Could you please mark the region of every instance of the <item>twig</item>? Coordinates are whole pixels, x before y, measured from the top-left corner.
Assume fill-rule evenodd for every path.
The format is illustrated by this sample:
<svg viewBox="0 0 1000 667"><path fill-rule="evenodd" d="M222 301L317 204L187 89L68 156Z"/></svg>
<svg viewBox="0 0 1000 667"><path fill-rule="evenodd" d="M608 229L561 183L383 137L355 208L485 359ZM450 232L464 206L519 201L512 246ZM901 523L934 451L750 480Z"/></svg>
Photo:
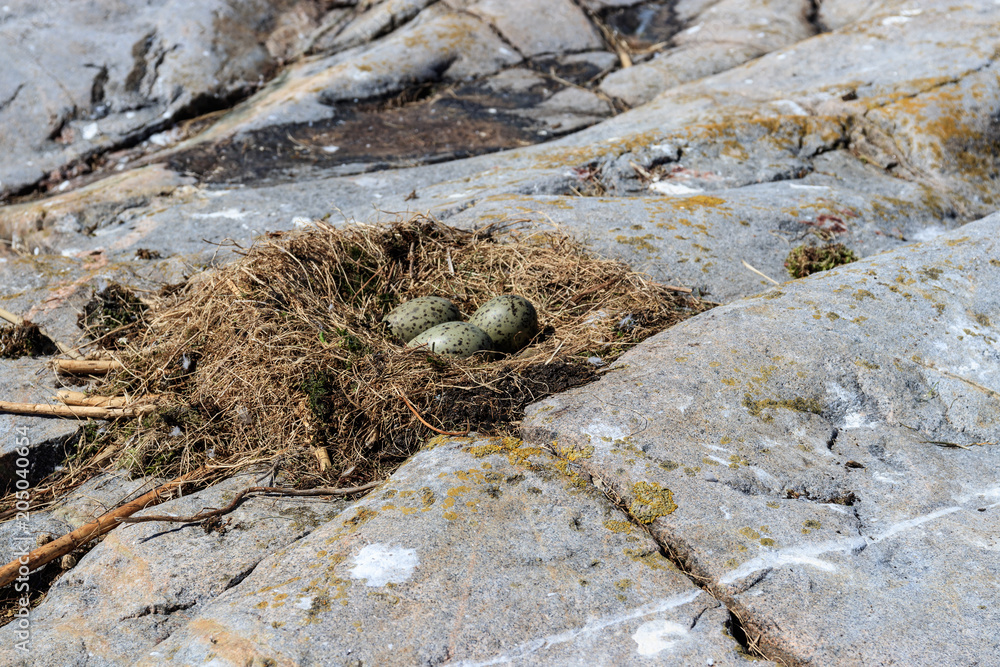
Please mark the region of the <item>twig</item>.
<svg viewBox="0 0 1000 667"><path fill-rule="evenodd" d="M111 419L141 416L156 410L154 405L146 405L128 408L70 405L58 405L19 403L0 401L0 413L6 413L30 415L77 418Z"/></svg>
<svg viewBox="0 0 1000 667"><path fill-rule="evenodd" d="M663 288L673 291L681 292L682 293L690 294L694 291L690 288L668 285L663 285Z"/></svg>
<svg viewBox="0 0 1000 667"><path fill-rule="evenodd" d="M450 432L437 429L426 421L403 394L399 392L399 396L419 421L427 427L436 432L443 435L454 436L465 436L469 434L470 430L468 424L464 432Z"/></svg>
<svg viewBox="0 0 1000 667"><path fill-rule="evenodd" d="M646 169L634 161L630 161L629 163L632 168L644 178L651 181L654 180L654 175Z"/></svg>
<svg viewBox="0 0 1000 667"><path fill-rule="evenodd" d="M24 320L18 316L0 307L0 318L5 320L16 326L20 326L23 324Z"/></svg>
<svg viewBox="0 0 1000 667"><path fill-rule="evenodd" d="M152 403L161 397L157 394L152 394L130 398L123 396L101 396L89 395L83 392L68 390L57 390L55 397L65 405L78 406L91 406L111 408L120 408L129 406L136 403Z"/></svg>
<svg viewBox="0 0 1000 667"><path fill-rule="evenodd" d="M27 556L16 559L0 568L0 587L7 585L19 576L22 566L32 571L86 544L94 539L115 529L119 524L119 520L147 507L159 504L171 498L173 491L183 484L194 481L206 472L204 468L200 468L165 484L124 505L106 513L97 519L31 552Z"/></svg>
<svg viewBox="0 0 1000 667"><path fill-rule="evenodd" d="M239 492L229 505L224 508L204 511L192 516L184 517L169 515L149 515L138 517L123 517L116 520L121 523L137 523L154 521L184 523L192 523L226 514L237 508L249 493L268 493L286 496L318 496L331 495L340 496L363 492L382 484L386 480L379 480L357 487L331 488L318 488L303 490L292 489L281 487L250 487Z"/></svg>
<svg viewBox="0 0 1000 667"><path fill-rule="evenodd" d="M558 345L551 355L545 363L544 365L550 364L554 358L558 353L561 349L565 341L560 341Z"/></svg>
<svg viewBox="0 0 1000 667"><path fill-rule="evenodd" d="M749 264L745 260L741 260L743 266L762 277L769 281L775 285L780 285L780 283L766 275Z"/></svg>
<svg viewBox="0 0 1000 667"><path fill-rule="evenodd" d="M367 285L373 280L380 275L387 265L383 265L359 288L355 292L355 294L361 294Z"/></svg>
<svg viewBox="0 0 1000 667"><path fill-rule="evenodd" d="M120 362L113 360L75 360L57 359L55 361L56 371L65 374L105 374L113 370L117 370L122 368Z"/></svg>
<svg viewBox="0 0 1000 667"><path fill-rule="evenodd" d="M949 448L953 448L970 449L970 447L968 446L946 441L934 441L924 440L920 443L927 444L932 444L937 446Z"/></svg>
<svg viewBox="0 0 1000 667"><path fill-rule="evenodd" d="M618 276L596 286L581 291L577 293L567 301L571 303L577 304L579 299L590 294L603 290L622 280L623 276Z"/></svg>

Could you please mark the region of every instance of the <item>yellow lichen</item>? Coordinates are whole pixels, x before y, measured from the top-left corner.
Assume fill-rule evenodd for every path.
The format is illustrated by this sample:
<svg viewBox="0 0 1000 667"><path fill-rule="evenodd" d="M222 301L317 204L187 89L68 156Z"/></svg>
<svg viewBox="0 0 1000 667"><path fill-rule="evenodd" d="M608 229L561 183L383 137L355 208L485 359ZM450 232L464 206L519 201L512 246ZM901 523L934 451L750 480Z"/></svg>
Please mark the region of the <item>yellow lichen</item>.
<svg viewBox="0 0 1000 667"><path fill-rule="evenodd" d="M672 492L668 489L661 487L658 483L641 481L632 486L632 493L634 498L629 508L630 512L640 523L649 524L659 518L670 514L676 510L678 506L674 503Z"/></svg>
<svg viewBox="0 0 1000 667"><path fill-rule="evenodd" d="M627 521L607 520L603 522L604 527L613 532L617 533L630 534L633 530L633 525Z"/></svg>

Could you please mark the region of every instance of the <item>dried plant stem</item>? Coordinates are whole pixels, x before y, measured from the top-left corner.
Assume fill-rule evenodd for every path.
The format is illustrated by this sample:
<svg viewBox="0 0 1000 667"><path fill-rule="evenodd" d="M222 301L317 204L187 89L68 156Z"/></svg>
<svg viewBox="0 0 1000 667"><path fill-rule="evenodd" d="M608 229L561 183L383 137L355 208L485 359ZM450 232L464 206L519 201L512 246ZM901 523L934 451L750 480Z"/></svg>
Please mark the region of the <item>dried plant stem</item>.
<svg viewBox="0 0 1000 667"><path fill-rule="evenodd" d="M111 419L141 416L150 413L155 410L155 406L145 405L132 408L70 405L56 405L20 403L0 401L0 413L76 418Z"/></svg>
<svg viewBox="0 0 1000 667"><path fill-rule="evenodd" d="M0 318L5 320L16 326L19 326L23 324L23 319L20 317L0 307Z"/></svg>
<svg viewBox="0 0 1000 667"><path fill-rule="evenodd" d="M427 427L436 432L443 435L454 436L466 436L470 431L469 427L463 432L450 432L441 430L436 428L430 424L424 419L410 402L403 394L399 394L400 397L418 420Z"/></svg>
<svg viewBox="0 0 1000 667"><path fill-rule="evenodd" d="M104 374L121 368L120 362L113 360L73 360L57 359L55 362L56 370L61 373L66 374Z"/></svg>
<svg viewBox="0 0 1000 667"><path fill-rule="evenodd" d="M121 517L116 520L121 523L161 522L192 523L227 514L231 512L239 506L248 494L257 493L277 494L283 496L339 496L350 495L366 491L383 484L386 480L378 480L358 487L325 488L321 487L317 488L302 490L280 487L250 487L238 493L228 506L220 509L208 510L186 517L181 517L169 515L148 515L140 517Z"/></svg>
<svg viewBox="0 0 1000 667"><path fill-rule="evenodd" d="M744 260L741 261L744 267L756 274L764 278L770 282L775 285L779 285L779 282L771 278L765 274L748 263Z"/></svg>
<svg viewBox="0 0 1000 667"><path fill-rule="evenodd" d="M0 587L7 585L19 576L22 566L32 571L86 544L120 525L119 520L145 508L171 499L174 491L184 484L193 482L206 473L205 468L200 468L167 483L126 504L106 513L95 520L31 552L25 557L12 561L0 568Z"/></svg>
<svg viewBox="0 0 1000 667"><path fill-rule="evenodd" d="M316 447L313 451L314 456L316 457L320 467L320 472L325 472L328 468L332 467L332 462L328 453L325 447Z"/></svg>
<svg viewBox="0 0 1000 667"><path fill-rule="evenodd" d="M91 406L113 408L120 408L129 406L136 403L152 403L160 399L159 395L152 394L139 397L111 396L100 396L90 395L83 392L67 390L58 390L55 397L66 405L75 406Z"/></svg>

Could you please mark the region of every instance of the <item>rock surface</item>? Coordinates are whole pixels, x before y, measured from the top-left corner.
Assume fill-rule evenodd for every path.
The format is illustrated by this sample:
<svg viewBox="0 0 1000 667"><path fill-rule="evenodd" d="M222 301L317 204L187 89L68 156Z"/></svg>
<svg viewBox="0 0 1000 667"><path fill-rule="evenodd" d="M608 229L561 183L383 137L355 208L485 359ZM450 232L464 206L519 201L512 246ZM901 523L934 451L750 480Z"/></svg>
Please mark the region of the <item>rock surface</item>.
<svg viewBox="0 0 1000 667"><path fill-rule="evenodd" d="M652 338L620 359L598 383L544 400L530 409L524 427L526 437L541 442L557 441L561 450L593 452L578 463L595 481L621 497L635 520L649 525L656 541L738 614L769 654L796 664L973 664L997 653L1000 613L987 601L1000 573L995 537L1000 526L996 470L1000 460L1000 325L1000 301L991 286L1000 280L999 214L937 239L792 283L699 316ZM649 487L671 494L670 512L650 512Z"/></svg>
<svg viewBox="0 0 1000 667"><path fill-rule="evenodd" d="M1000 192L1000 35L997 3L934 0L572 1L498 3L489 0L275 1L4 5L0 20L0 121L0 307L27 317L70 346L81 340L76 316L93 292L113 280L150 290L225 259L260 234L304 227L316 218L372 221L427 210L449 224L471 227L500 221L562 229L663 281L697 288L722 305L639 346L598 382L530 408L521 442L440 440L405 464L382 489L351 505L263 497L245 503L226 534L142 524L114 532L60 577L34 613L35 648L52 646L51 654L0 655L1 664L415 664L742 664L747 647L786 664L991 664L997 655L996 479L1000 249L996 246ZM18 429L28 428L34 483L59 463L79 424L0 415L0 476L9 481ZM58 383L41 359L0 360L0 400L45 401ZM793 246L843 242L862 262L788 284L784 262ZM94 480L67 503L103 502L144 482L115 476ZM173 502L170 511L190 512L222 502L244 479ZM75 524L58 511L34 513L30 531L59 532ZM13 535L10 521L0 526L0 550Z"/></svg>
<svg viewBox="0 0 1000 667"><path fill-rule="evenodd" d="M640 657L691 664L740 664L736 644L726 633L727 611L673 568L649 538L593 488L559 471L551 457L518 441L463 440L446 441L417 455L385 485L303 539L262 561L247 578L194 616L183 629L150 651L138 664L245 664L256 661L279 665L312 664L627 664Z"/></svg>
<svg viewBox="0 0 1000 667"><path fill-rule="evenodd" d="M17 663L14 652L9 650L3 664L60 665L76 664L82 652L91 664L130 664L197 614L201 605L243 581L264 558L336 516L343 501L305 503L300 500L257 497L243 502L237 517L227 517L212 525L145 523L124 526L112 532L50 589L46 602L32 615L34 645L44 649L29 660ZM253 479L244 476L231 479L204 492L165 503L143 512L181 516L196 514L207 505L218 507L229 504L236 491L254 483ZM13 646L13 626L0 629Z"/></svg>

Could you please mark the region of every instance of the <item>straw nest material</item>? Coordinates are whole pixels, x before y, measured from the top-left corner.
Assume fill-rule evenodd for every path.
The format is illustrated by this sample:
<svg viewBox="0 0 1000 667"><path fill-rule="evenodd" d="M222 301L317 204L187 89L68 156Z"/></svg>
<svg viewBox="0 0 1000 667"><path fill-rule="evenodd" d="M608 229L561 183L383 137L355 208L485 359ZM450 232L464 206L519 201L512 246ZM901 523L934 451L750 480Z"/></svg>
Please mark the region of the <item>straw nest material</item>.
<svg viewBox="0 0 1000 667"><path fill-rule="evenodd" d="M494 227L471 232L448 227L424 216L388 225L334 227L320 221L306 231L267 235L229 266L204 272L162 295L114 353L126 369L108 378L98 393L160 394L166 398L156 413L141 420L114 424L91 450L112 451L118 464L144 473L174 476L204 464L233 472L252 465L277 464L302 488L339 480L343 483L363 482L386 475L434 432L424 424L449 432L507 433L516 430L525 406L545 396L596 378L597 369L647 337L709 307L702 301L652 281L619 262L593 257L578 243L559 233L519 233ZM543 331L520 353L494 360L445 358L410 348L391 337L381 318L395 306L417 296L436 295L451 299L467 317L487 300L502 294L519 294L535 304ZM320 472L314 453L325 448L333 468Z"/></svg>

